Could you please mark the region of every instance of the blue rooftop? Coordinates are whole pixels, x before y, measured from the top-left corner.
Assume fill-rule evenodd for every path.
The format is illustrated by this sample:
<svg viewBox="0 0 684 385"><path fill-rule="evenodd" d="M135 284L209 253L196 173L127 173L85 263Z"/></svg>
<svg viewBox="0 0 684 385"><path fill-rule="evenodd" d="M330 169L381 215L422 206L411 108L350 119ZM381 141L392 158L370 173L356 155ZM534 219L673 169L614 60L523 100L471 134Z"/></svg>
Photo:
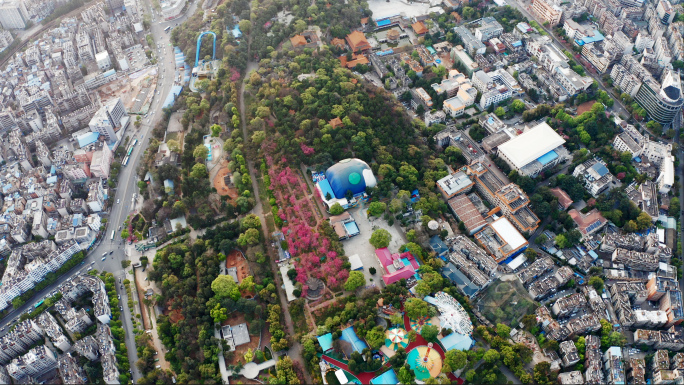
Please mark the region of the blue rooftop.
<svg viewBox="0 0 684 385"><path fill-rule="evenodd" d="M435 235L429 241L429 243L434 252L439 256L448 252L449 251L447 245L443 242L439 236Z"/></svg>
<svg viewBox="0 0 684 385"><path fill-rule="evenodd" d="M391 24L391 21L388 19L384 19L382 20L378 20L376 23L378 27L383 27Z"/></svg>
<svg viewBox="0 0 684 385"><path fill-rule="evenodd" d="M332 335L331 333L327 333L327 334L317 337L319 343L324 353L325 352L329 350L332 349L333 339Z"/></svg>
<svg viewBox="0 0 684 385"><path fill-rule="evenodd" d="M164 101L163 108L168 108L172 106L174 104L176 96L178 96L181 92L183 88L182 86L176 85L174 86L173 86L171 90L167 96L166 100Z"/></svg>
<svg viewBox="0 0 684 385"><path fill-rule="evenodd" d="M327 200L326 197L328 193L329 193L332 198L335 198L335 195L332 189L328 180L327 179L323 179L317 183L322 193L321 197L325 200Z"/></svg>
<svg viewBox="0 0 684 385"><path fill-rule="evenodd" d="M354 351L360 353L366 348L368 348L367 344L358 337L354 330L352 326L350 326L342 331L342 335L341 335L340 339L349 343L350 343Z"/></svg>
<svg viewBox="0 0 684 385"><path fill-rule="evenodd" d="M558 158L558 154L553 150L543 155L537 159L542 165L545 165L549 163Z"/></svg>
<svg viewBox="0 0 684 385"><path fill-rule="evenodd" d="M393 369L390 369L382 374L370 380L370 383L374 385L395 385L399 383L398 379Z"/></svg>
<svg viewBox="0 0 684 385"><path fill-rule="evenodd" d="M99 136L99 133L94 132L91 132L86 134L77 137L78 145L82 148L93 143L97 141Z"/></svg>
<svg viewBox="0 0 684 385"><path fill-rule="evenodd" d="M607 168L602 164L600 163L596 163L591 167L601 178L609 172Z"/></svg>
<svg viewBox="0 0 684 385"><path fill-rule="evenodd" d="M473 345L473 341L471 337L458 333L451 333L440 341L444 347L447 351L452 350L460 350L465 351L470 349Z"/></svg>
<svg viewBox="0 0 684 385"><path fill-rule="evenodd" d="M585 44L589 44L602 41L604 40L604 37L596 28L593 32L593 36L587 36L581 39L577 39L575 40L578 45L582 46Z"/></svg>

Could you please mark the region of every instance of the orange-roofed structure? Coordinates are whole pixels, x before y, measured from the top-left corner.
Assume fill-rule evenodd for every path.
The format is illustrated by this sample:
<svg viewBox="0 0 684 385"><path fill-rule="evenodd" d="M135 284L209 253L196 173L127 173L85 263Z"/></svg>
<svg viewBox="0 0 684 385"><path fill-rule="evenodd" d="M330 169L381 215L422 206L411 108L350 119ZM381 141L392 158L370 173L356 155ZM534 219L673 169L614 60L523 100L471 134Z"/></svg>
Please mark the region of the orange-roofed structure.
<svg viewBox="0 0 684 385"><path fill-rule="evenodd" d="M420 36L425 35L428 31L427 27L425 25L422 21L415 22L417 23L412 24L412 28L416 35Z"/></svg>
<svg viewBox="0 0 684 385"><path fill-rule="evenodd" d="M591 210L587 214L583 214L575 209L571 209L568 213L572 218L578 226L578 228L583 237L588 236L598 231L606 225L607 219L602 216L600 212L596 209Z"/></svg>
<svg viewBox="0 0 684 385"><path fill-rule="evenodd" d="M308 44L306 38L303 36L298 34L298 35L293 36L290 40L292 44L293 47L302 47L307 45Z"/></svg>
<svg viewBox="0 0 684 385"><path fill-rule="evenodd" d="M362 52L371 50L371 47L363 33L359 31L354 31L348 35L347 35L346 39L347 43L350 47L353 52Z"/></svg>
<svg viewBox="0 0 684 385"><path fill-rule="evenodd" d="M342 66L351 69L360 64L368 64L369 60L363 55L359 54L353 54L352 59L353 60L347 60L346 56L344 55L339 57Z"/></svg>
<svg viewBox="0 0 684 385"><path fill-rule="evenodd" d="M557 198L559 206L564 210L567 210L572 204L574 202L565 191L557 187L555 188L550 189L551 194Z"/></svg>
<svg viewBox="0 0 684 385"><path fill-rule="evenodd" d="M346 43L344 39L338 38L333 38L330 43L331 43L331 45L335 46L341 49L345 49L346 47Z"/></svg>
<svg viewBox="0 0 684 385"><path fill-rule="evenodd" d="M335 118L330 120L329 123L332 127L334 129L338 128L339 127L343 127L344 125L344 124L340 118L338 117Z"/></svg>

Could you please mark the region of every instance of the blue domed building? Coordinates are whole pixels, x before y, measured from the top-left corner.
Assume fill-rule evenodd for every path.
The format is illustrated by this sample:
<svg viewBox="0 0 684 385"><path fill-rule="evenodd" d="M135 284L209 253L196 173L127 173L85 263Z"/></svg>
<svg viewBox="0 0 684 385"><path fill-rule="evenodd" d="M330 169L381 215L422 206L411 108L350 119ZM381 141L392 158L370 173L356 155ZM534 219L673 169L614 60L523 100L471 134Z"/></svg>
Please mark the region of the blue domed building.
<svg viewBox="0 0 684 385"><path fill-rule="evenodd" d="M355 206L361 196L365 195L365 191L367 187L376 187L377 181L371 169L367 163L357 158L345 159L328 168L324 174L326 179L319 180L316 185L320 192L323 200L329 208L335 203L339 203L345 208ZM351 201L347 200L346 196L349 190L353 197Z"/></svg>

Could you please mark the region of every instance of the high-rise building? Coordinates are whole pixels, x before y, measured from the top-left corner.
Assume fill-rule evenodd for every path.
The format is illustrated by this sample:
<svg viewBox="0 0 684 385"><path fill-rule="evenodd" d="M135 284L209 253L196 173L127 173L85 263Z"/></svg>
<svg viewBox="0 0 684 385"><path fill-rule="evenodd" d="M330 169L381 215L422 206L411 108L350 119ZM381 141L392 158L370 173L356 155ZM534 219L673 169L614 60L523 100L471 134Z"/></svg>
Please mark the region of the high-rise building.
<svg viewBox="0 0 684 385"><path fill-rule="evenodd" d="M127 114L120 98L117 98L99 109L89 122L89 126L92 132L97 132L104 137L108 144L116 141L117 137L115 129L120 128L128 122Z"/></svg>
<svg viewBox="0 0 684 385"><path fill-rule="evenodd" d="M30 350L28 353L11 361L7 368L9 375L17 381L19 381L29 376L34 377L39 376L56 367L57 365L57 358L53 352L43 345Z"/></svg>
<svg viewBox="0 0 684 385"><path fill-rule="evenodd" d="M28 12L23 1L19 0L5 0L0 3L0 23L4 29L22 29L26 28L26 24L29 20Z"/></svg>
<svg viewBox="0 0 684 385"><path fill-rule="evenodd" d="M669 0L659 0L656 9L657 15L662 24L667 25L673 22L674 18L677 13L672 6Z"/></svg>
<svg viewBox="0 0 684 385"><path fill-rule="evenodd" d="M106 0L106 3L112 15L119 14L122 10L124 5L124 1L122 0Z"/></svg>
<svg viewBox="0 0 684 385"><path fill-rule="evenodd" d="M675 118L676 114L681 112L682 106L684 102L682 95L680 79L680 74L671 70L666 70L667 72L663 78L662 85L653 79L644 82L636 93L635 99L648 113L650 117L664 126L668 126Z"/></svg>

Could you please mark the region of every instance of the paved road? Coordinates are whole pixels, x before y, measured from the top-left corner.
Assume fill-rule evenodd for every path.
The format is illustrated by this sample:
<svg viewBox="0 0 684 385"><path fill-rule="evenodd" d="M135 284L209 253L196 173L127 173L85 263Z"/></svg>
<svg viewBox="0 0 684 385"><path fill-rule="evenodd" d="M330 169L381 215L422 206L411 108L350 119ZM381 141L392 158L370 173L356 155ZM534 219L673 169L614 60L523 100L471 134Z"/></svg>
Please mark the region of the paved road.
<svg viewBox="0 0 684 385"><path fill-rule="evenodd" d="M158 61L160 74L167 74L162 81L161 75L156 89L161 92L154 96L148 115L150 122L144 119L140 129L136 130L132 124L128 128L127 135L139 139L139 144L134 148L128 166L121 168L118 187L110 192L116 199L110 211L106 230L101 241L90 251L83 264L76 267L60 278L59 282L49 286L40 292L32 299L18 309L11 311L0 323L0 336L6 333L10 324L24 312L32 310L37 302L45 298L59 287L61 283L74 276L93 268L99 271L107 271L113 273L117 281L116 289L121 298L120 303L123 307L122 316L123 327L126 332L125 341L128 349L130 366L133 372L133 380L136 381L142 376L135 365L137 359L131 315L127 305L127 294L121 287L119 280L129 279L133 282L133 277L126 272L121 263L126 257L124 250L124 243L119 234L119 228L133 209L133 195L138 193L136 170L140 163L140 158L149 142L150 130L163 115L162 104L173 85L173 76L175 69L173 50L169 45L170 34L164 33L164 28L171 24L181 23L197 9L197 2L193 2L185 16L169 22L153 23L150 29L157 42L166 47ZM146 12L150 12L150 2L144 2L148 8ZM116 231L114 240L110 240L112 231ZM107 255L103 261L103 254Z"/></svg>

